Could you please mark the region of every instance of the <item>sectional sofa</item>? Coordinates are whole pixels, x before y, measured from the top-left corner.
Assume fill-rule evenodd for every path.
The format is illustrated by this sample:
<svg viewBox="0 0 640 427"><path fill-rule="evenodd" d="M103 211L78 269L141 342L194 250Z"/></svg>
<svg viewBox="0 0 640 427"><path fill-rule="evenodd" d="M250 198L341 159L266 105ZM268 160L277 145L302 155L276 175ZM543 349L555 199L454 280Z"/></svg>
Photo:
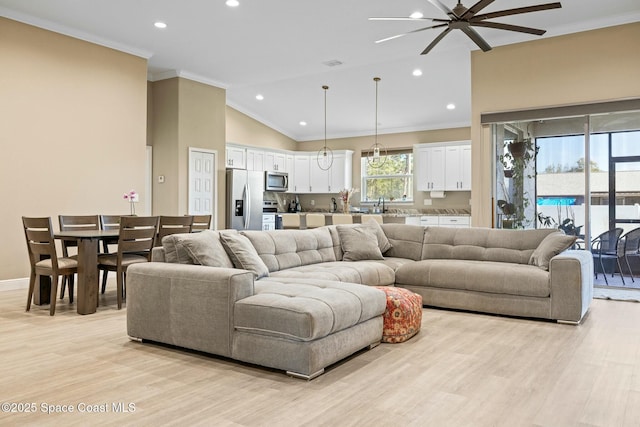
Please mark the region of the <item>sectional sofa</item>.
<svg viewBox="0 0 640 427"><path fill-rule="evenodd" d="M155 341L223 356L241 361L286 371L291 375L309 379L321 374L326 367L364 348L375 346L380 342L386 301L385 293L373 286L401 286L421 295L425 305L578 324L587 312L592 297L593 281L593 261L588 251L566 250L575 240L555 230L501 230L485 228L463 229L396 224L379 225L373 221L366 224L328 226L310 230L243 231L227 230L168 236L163 241L163 246L155 249L150 263L132 265L127 272L127 330L132 339Z"/></svg>

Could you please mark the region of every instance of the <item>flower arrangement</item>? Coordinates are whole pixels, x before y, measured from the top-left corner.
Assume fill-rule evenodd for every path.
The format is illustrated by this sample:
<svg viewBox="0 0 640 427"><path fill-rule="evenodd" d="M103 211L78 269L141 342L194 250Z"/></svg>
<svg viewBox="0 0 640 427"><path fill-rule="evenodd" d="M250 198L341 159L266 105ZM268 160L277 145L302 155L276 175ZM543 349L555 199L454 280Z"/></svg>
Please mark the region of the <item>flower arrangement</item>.
<svg viewBox="0 0 640 427"><path fill-rule="evenodd" d="M342 202L343 210L344 213L349 213L350 200L351 200L352 195L360 191L359 190L359 189L352 188L348 189L344 188L346 189L342 189L339 193L339 196Z"/></svg>
<svg viewBox="0 0 640 427"><path fill-rule="evenodd" d="M130 213L131 215L135 215L135 204L138 200L138 195L136 191L133 189L123 195L123 199L129 201L130 205Z"/></svg>

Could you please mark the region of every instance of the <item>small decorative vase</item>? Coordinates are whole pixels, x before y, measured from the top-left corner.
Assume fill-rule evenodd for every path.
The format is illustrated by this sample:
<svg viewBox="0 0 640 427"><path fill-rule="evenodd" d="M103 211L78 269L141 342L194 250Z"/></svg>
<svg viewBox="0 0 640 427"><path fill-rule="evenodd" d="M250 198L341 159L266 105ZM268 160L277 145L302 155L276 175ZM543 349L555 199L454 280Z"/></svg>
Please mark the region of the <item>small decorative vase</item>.
<svg viewBox="0 0 640 427"><path fill-rule="evenodd" d="M343 212L344 214L348 214L350 210L350 205L348 201L344 201L342 202Z"/></svg>

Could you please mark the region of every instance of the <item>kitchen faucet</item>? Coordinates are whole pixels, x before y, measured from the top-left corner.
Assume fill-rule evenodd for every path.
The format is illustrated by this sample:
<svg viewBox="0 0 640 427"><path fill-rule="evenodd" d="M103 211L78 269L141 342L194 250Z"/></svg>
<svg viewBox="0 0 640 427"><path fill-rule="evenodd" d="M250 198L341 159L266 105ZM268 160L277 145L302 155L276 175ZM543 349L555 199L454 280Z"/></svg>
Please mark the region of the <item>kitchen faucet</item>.
<svg viewBox="0 0 640 427"><path fill-rule="evenodd" d="M376 206L379 208L382 201L382 209L381 213L385 213L386 212L385 205L385 198L383 197L379 197L378 202Z"/></svg>

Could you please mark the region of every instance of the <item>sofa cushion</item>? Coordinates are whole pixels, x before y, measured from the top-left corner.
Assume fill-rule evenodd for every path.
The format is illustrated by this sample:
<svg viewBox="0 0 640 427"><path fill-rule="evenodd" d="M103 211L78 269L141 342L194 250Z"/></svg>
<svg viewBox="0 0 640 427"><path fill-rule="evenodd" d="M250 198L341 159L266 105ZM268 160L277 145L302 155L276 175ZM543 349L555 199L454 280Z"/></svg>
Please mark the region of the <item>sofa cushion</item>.
<svg viewBox="0 0 640 427"><path fill-rule="evenodd" d="M535 297L550 297L550 282L549 273L535 266L511 263L483 261L436 259L438 260L425 260L403 265L396 270L396 286L418 286L464 290L497 294L504 294ZM425 300L425 304L429 304L429 300Z"/></svg>
<svg viewBox="0 0 640 427"><path fill-rule="evenodd" d="M461 228L427 227L424 236L424 242L421 259L443 259L489 261L524 264L528 264L533 252L547 235L558 231L550 229L511 230L484 228Z"/></svg>
<svg viewBox="0 0 640 427"><path fill-rule="evenodd" d="M330 280L344 282L359 283L369 285L393 285L395 278L394 269L382 261L367 261L347 262L341 261L316 264L292 268L270 273L270 277L279 280L282 278L297 278L301 279L311 277L319 279Z"/></svg>
<svg viewBox="0 0 640 427"><path fill-rule="evenodd" d="M380 224L374 219L370 219L361 225L369 228L373 230L377 238L378 244L380 250L383 254L393 247L389 240L385 234Z"/></svg>
<svg viewBox="0 0 640 427"><path fill-rule="evenodd" d="M264 263L247 237L241 234L225 233L221 233L220 238L224 247L236 268L248 270L254 273L254 277L258 279L269 275L269 271Z"/></svg>
<svg viewBox="0 0 640 427"><path fill-rule="evenodd" d="M256 251L270 272L317 263L336 261L333 240L329 231L325 226L316 229L302 230L245 231L240 233L250 240Z"/></svg>
<svg viewBox="0 0 640 427"><path fill-rule="evenodd" d="M165 236L162 240L162 247L164 251L164 262L172 263L204 265L218 267L232 268L233 264L223 247L220 241L220 231L205 230L198 233L181 233ZM234 233L236 230L225 230L224 233Z"/></svg>
<svg viewBox="0 0 640 427"><path fill-rule="evenodd" d="M234 324L235 330L299 341L312 341L351 327L375 317L384 314L386 303L385 293L375 288L356 284L309 279L281 281L270 278L255 283L255 294L236 302L234 312Z"/></svg>
<svg viewBox="0 0 640 427"><path fill-rule="evenodd" d="M359 226L355 227L346 225L338 225L337 228L343 253L343 261L377 260L383 258L375 232L371 227Z"/></svg>
<svg viewBox="0 0 640 427"><path fill-rule="evenodd" d="M549 263L552 258L573 245L577 239L577 236L572 236L566 235L562 232L557 232L547 235L534 251L530 258L529 263L545 270L549 270Z"/></svg>
<svg viewBox="0 0 640 427"><path fill-rule="evenodd" d="M421 258L425 232L425 227L416 225L398 224L389 223L391 224L382 224L381 227L392 246L388 251L384 253L385 257L394 257L415 260L420 260Z"/></svg>

